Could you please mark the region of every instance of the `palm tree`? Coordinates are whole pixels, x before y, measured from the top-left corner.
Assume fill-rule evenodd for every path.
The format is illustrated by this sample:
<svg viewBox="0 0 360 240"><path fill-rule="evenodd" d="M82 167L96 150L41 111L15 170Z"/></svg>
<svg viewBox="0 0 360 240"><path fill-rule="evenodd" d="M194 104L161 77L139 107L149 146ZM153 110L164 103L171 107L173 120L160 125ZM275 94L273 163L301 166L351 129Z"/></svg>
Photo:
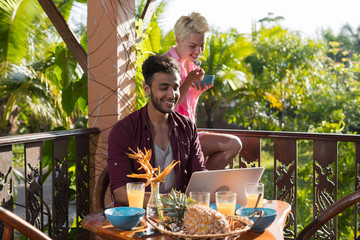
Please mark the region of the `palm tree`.
<svg viewBox="0 0 360 240"><path fill-rule="evenodd" d="M359 26L355 29L352 28L349 24L345 24L342 28L340 33L339 36L339 41L343 43L348 51L352 51L356 53L360 53L360 26Z"/></svg>
<svg viewBox="0 0 360 240"><path fill-rule="evenodd" d="M70 99L63 94L78 88L82 95L86 95L86 81L81 81L81 70L63 43L49 20L36 0L5 0L0 2L0 100L3 106L0 110L0 134L16 133L17 129L23 132L49 130L58 126L70 127L70 116L78 99ZM56 1L63 16L68 18L73 1Z"/></svg>
<svg viewBox="0 0 360 240"><path fill-rule="evenodd" d="M136 16L137 20L136 23L137 27L136 33L137 37L140 41L135 45L136 51L136 62L135 62L137 71L136 72L136 109L142 108L146 103L146 95L143 90L142 86L144 81L141 69L143 62L151 55L167 52L169 48L169 44L172 44L176 41L171 42L173 34L169 33L163 38L163 33L159 26L158 22L167 4L168 0L162 0L159 4L152 16L151 22L144 33L142 30L142 21L140 18L144 10L146 0L137 0L136 5Z"/></svg>
<svg viewBox="0 0 360 240"><path fill-rule="evenodd" d="M25 65L32 61L33 55L29 53L34 53L34 47L37 47L37 44L45 35L41 32L45 30L42 26L40 22L43 17L42 10L35 0L26 0L22 1L18 0L5 0L0 2L0 45L1 49L0 54L0 59L1 73L3 74L7 70L10 63L18 65L22 64Z"/></svg>
<svg viewBox="0 0 360 240"><path fill-rule="evenodd" d="M0 84L1 98L7 99L0 124L1 129L5 130L4 133L13 134L25 131L21 127L27 126L29 132L38 132L47 129L51 129L57 126L64 126L68 121L67 116L64 112L61 106L61 95L57 88L41 73L32 69L25 68L20 69L14 66L11 71L7 72L8 78L2 80Z"/></svg>
<svg viewBox="0 0 360 240"><path fill-rule="evenodd" d="M243 63L245 58L254 52L250 42L249 42L244 35L238 33L234 30L232 30L227 33L221 33L214 31L208 42L202 58L202 66L207 74L211 74L216 75L214 83L214 86L202 94L199 100L198 108L198 112L201 111L205 114L206 122L205 124L207 128L213 127L213 119L215 111L219 110L220 106L228 106L231 102L235 93L237 93L244 85L247 81L246 73L247 71Z"/></svg>

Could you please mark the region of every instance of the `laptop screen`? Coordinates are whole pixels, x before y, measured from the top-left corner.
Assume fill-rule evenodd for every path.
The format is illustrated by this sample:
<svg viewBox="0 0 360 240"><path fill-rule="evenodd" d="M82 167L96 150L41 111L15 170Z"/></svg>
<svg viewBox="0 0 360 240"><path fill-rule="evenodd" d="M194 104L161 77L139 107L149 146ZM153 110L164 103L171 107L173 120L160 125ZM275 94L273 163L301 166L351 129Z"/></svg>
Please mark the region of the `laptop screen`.
<svg viewBox="0 0 360 240"><path fill-rule="evenodd" d="M265 169L264 167L254 167L252 168L226 169L222 170L217 170L194 172L191 177L185 193L187 196L191 192L210 192L210 203L215 203L215 192L220 191L232 191L237 193L237 203L243 205L241 206L246 206L245 185L248 183L258 183Z"/></svg>

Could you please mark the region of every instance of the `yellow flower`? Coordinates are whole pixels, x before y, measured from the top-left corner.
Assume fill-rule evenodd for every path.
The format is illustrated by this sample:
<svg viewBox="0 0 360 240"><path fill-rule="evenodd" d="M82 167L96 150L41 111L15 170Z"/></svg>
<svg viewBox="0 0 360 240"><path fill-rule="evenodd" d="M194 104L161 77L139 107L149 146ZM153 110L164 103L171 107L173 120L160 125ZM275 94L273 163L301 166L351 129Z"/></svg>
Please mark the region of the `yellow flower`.
<svg viewBox="0 0 360 240"><path fill-rule="evenodd" d="M129 175L127 175L127 177L136 178L143 178L147 180L145 185L147 186L152 182L165 182L162 180L166 177L179 161L175 162L175 160L174 160L165 168L163 172L162 173L160 167L158 168L153 168L150 163L150 162L152 154L151 148L150 150L145 149L144 147L145 153L145 154L138 148L137 147L137 152L134 151L130 148L129 148L132 152L134 154L128 153L126 153L129 158L136 160L142 166L138 169L144 169L145 173L143 174L137 174L133 173ZM158 173L155 172L158 171Z"/></svg>

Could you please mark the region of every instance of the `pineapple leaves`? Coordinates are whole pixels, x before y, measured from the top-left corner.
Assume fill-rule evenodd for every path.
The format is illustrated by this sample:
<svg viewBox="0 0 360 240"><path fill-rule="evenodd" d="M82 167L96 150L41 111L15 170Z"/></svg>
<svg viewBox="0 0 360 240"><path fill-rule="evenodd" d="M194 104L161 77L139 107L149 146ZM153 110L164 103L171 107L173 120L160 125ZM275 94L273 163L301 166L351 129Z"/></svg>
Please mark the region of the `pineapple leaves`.
<svg viewBox="0 0 360 240"><path fill-rule="evenodd" d="M167 217L172 220L178 224L181 224L183 221L184 215L188 207L194 204L196 202L190 198L180 191L178 193L176 190L172 189L172 191L166 196L161 197L161 203L162 201L164 207L162 209Z"/></svg>

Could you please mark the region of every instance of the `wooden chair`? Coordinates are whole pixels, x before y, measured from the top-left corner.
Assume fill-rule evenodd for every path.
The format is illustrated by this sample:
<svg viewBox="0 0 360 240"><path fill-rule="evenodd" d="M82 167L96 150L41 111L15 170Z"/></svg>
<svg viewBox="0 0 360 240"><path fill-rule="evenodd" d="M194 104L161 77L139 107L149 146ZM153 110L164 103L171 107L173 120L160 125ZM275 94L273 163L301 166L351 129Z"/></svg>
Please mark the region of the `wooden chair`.
<svg viewBox="0 0 360 240"><path fill-rule="evenodd" d="M323 212L315 219L301 231L297 238L297 240L301 240L310 239L311 236L315 234L317 230L318 230L326 223L331 219L348 208L354 205L359 202L360 202L360 190L358 190L342 198L337 201L331 206Z"/></svg>
<svg viewBox="0 0 360 240"><path fill-rule="evenodd" d="M108 169L106 164L99 176L95 184L93 197L94 207L94 212L103 212L105 209L105 201L108 188L110 183Z"/></svg>
<svg viewBox="0 0 360 240"><path fill-rule="evenodd" d="M13 230L15 229L17 230L29 238L35 240L52 240L48 236L35 227L18 216L10 211L2 207L0 207L0 222L4 223L5 225L4 226L2 239L5 240L9 240L13 239Z"/></svg>

